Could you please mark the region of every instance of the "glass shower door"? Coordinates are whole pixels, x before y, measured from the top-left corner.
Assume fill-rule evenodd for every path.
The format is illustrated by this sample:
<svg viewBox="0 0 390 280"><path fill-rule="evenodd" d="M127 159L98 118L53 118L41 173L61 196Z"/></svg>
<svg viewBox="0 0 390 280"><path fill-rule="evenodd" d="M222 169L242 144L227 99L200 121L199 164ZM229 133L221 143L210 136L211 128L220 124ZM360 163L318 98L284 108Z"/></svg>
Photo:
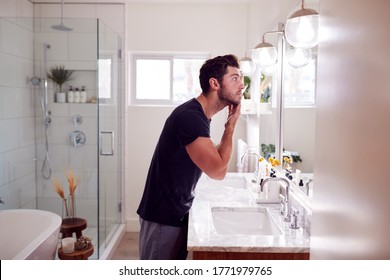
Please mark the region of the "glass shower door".
<svg viewBox="0 0 390 280"><path fill-rule="evenodd" d="M98 222L99 258L111 240L121 222L121 164L120 139L121 135L120 124L120 109L121 73L121 69L122 65L120 52L121 46L121 38L107 27L104 23L98 20L98 69L97 73L98 103L98 162L99 175L98 180L98 195L99 199L98 208Z"/></svg>

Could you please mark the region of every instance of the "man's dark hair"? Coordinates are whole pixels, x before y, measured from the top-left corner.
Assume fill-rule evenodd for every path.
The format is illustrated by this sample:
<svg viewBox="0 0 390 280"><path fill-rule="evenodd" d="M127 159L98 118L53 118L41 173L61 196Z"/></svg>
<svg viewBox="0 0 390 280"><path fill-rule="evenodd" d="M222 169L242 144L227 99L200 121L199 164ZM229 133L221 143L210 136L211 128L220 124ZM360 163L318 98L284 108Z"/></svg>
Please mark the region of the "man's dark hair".
<svg viewBox="0 0 390 280"><path fill-rule="evenodd" d="M200 84L203 94L207 94L210 88L209 82L210 78L216 78L220 85L222 85L223 76L227 73L227 67L229 66L239 68L239 63L237 57L231 54L227 54L229 55L220 56L207 60L201 67L199 76Z"/></svg>

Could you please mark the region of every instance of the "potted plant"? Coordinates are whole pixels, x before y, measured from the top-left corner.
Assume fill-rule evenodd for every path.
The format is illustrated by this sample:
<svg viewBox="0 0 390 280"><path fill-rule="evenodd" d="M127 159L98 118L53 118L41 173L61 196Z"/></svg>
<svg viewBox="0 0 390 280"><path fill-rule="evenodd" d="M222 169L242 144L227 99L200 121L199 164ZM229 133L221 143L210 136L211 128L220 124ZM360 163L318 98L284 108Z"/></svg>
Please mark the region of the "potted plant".
<svg viewBox="0 0 390 280"><path fill-rule="evenodd" d="M65 92L62 91L62 87L64 83L72 79L71 77L74 71L65 69L65 66L53 66L50 70L48 74L48 78L52 80L58 87L60 91L56 93L56 98L57 102L62 103L66 102L66 96Z"/></svg>
<svg viewBox="0 0 390 280"><path fill-rule="evenodd" d="M260 113L263 114L267 114L271 113L271 100L270 100L272 93L272 83L270 80L271 78L262 74L261 77L261 83L260 88L261 92L260 101Z"/></svg>

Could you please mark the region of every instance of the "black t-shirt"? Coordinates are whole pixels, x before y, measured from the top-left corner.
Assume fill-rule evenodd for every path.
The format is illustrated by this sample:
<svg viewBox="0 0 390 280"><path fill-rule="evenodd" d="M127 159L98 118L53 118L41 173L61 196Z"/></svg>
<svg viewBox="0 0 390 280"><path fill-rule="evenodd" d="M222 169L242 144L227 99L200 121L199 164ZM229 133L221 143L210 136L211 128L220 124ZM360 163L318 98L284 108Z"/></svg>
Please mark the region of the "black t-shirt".
<svg viewBox="0 0 390 280"><path fill-rule="evenodd" d="M194 198L194 190L202 171L193 163L184 147L200 137L206 137L210 138L210 120L206 117L200 104L195 98L177 107L167 119L154 152L146 181L144 192L137 212L142 219L162 224L174 226L180 226L184 224L186 216L190 209Z"/></svg>

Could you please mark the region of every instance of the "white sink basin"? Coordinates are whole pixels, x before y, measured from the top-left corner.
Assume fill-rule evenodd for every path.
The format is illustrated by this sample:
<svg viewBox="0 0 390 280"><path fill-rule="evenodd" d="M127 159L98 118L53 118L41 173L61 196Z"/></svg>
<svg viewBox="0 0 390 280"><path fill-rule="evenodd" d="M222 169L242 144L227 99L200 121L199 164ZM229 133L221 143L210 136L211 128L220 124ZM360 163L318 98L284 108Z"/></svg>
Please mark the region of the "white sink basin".
<svg viewBox="0 0 390 280"><path fill-rule="evenodd" d="M267 209L266 208L252 207L212 207L211 211L213 223L216 233L222 235L266 235L275 236L282 235L282 231L276 223L272 219Z"/></svg>

